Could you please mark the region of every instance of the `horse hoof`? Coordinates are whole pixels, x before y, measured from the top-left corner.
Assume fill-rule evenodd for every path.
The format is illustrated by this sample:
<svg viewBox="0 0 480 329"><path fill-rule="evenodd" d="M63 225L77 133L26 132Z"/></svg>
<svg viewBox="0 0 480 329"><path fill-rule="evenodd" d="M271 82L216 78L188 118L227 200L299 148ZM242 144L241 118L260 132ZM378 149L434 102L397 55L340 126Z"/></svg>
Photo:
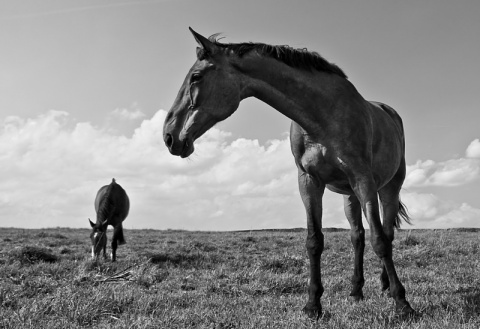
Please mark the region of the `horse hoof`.
<svg viewBox="0 0 480 329"><path fill-rule="evenodd" d="M316 305L307 304L303 309L303 312L311 319L318 320L322 313L322 308L320 304Z"/></svg>
<svg viewBox="0 0 480 329"><path fill-rule="evenodd" d="M403 319L405 318L409 318L417 315L416 311L412 308L408 302L406 302L402 305L397 305L396 310L397 315L401 318Z"/></svg>

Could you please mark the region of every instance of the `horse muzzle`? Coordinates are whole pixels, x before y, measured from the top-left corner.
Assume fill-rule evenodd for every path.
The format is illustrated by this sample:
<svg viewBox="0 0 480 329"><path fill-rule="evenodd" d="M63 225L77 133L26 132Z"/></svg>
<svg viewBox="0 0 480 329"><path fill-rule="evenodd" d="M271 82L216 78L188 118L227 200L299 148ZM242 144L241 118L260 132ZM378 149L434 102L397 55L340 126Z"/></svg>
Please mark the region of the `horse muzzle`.
<svg viewBox="0 0 480 329"><path fill-rule="evenodd" d="M185 158L191 155L194 151L194 147L193 138L186 136L182 136L182 134L176 138L173 134L169 133L165 133L164 137L164 141L169 151L173 155L180 156L181 158Z"/></svg>

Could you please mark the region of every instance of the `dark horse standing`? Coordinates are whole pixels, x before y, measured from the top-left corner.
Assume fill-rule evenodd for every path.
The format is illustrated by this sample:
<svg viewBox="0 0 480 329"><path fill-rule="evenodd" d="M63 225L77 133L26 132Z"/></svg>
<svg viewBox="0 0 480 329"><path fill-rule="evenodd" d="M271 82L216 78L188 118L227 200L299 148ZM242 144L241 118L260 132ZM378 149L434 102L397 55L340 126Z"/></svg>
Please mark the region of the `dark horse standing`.
<svg viewBox="0 0 480 329"><path fill-rule="evenodd" d="M363 259L365 243L365 233L362 223L362 210L369 224L373 249L383 263L381 282L383 289L389 289L390 295L395 299L397 312L401 315L410 315L415 313L406 299L405 290L397 275L392 258L392 242L394 238L394 227L399 227L402 219L410 221L399 198L399 193L406 174L404 132L401 118L392 108L382 103L366 101L349 81L343 71L314 52L282 46L275 46L257 43L222 44L213 36L208 39L191 30L198 44L196 61L188 73L172 107L166 117L164 125L164 141L171 154L186 157L194 152L194 141L219 121L226 119L238 108L240 101L248 97L255 97L271 106L292 120L290 133L291 147L298 170L299 189L306 210L308 234L306 241L306 246L310 262L309 298L304 310L310 317L318 317L322 311L320 299L324 291L321 280L320 258L324 248L324 237L322 231L322 199L325 188L344 195L345 213L351 227L351 240L355 250L355 256L351 295L356 300L363 299ZM383 225L379 216L383 210ZM382 206L379 210L379 198Z"/></svg>
<svg viewBox="0 0 480 329"><path fill-rule="evenodd" d="M112 180L111 184L103 186L97 193L96 198L94 203L97 216L95 225L89 218L90 224L92 228L92 232L90 236L92 243L92 258L97 258L103 249L103 255L106 259L107 230L107 226L110 225L114 227L114 229L111 246L112 250L111 256L112 261L116 261L116 251L119 244L121 245L126 243L123 232L122 222L124 221L128 214L129 210L129 199L124 189L113 179Z"/></svg>

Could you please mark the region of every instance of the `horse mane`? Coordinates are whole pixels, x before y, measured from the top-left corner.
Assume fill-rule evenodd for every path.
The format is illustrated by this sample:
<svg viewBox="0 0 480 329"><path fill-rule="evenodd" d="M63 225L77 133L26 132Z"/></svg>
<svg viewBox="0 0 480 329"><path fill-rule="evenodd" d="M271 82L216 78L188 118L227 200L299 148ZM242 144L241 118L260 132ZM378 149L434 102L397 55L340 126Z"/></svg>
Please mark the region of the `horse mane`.
<svg viewBox="0 0 480 329"><path fill-rule="evenodd" d="M114 203L111 197L111 193L113 189L113 187L116 183L115 179L112 179L112 183L108 185L106 192L99 205L98 214L99 214L102 221L102 222L106 219L108 220L115 207Z"/></svg>
<svg viewBox="0 0 480 329"><path fill-rule="evenodd" d="M335 74L347 79L347 76L341 68L334 64L329 62L316 52L310 51L306 48L294 48L287 45L270 45L262 43L255 43L251 42L241 43L220 43L220 34L216 33L209 37L209 40L216 45L223 48L231 51L240 57L252 51L255 51L261 55L278 60L292 67L310 70L313 69L324 72Z"/></svg>

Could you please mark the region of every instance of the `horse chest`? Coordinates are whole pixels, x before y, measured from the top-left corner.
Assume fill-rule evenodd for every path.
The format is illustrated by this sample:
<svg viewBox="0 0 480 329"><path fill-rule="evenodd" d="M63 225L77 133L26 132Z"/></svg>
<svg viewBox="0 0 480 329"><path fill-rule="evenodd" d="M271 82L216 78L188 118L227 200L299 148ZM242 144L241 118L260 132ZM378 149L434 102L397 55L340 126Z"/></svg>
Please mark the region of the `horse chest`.
<svg viewBox="0 0 480 329"><path fill-rule="evenodd" d="M324 146L319 144L313 145L306 148L300 160L301 167L304 172L325 184L341 185L345 185L348 180L344 172L339 167L339 163L334 154L331 150Z"/></svg>

